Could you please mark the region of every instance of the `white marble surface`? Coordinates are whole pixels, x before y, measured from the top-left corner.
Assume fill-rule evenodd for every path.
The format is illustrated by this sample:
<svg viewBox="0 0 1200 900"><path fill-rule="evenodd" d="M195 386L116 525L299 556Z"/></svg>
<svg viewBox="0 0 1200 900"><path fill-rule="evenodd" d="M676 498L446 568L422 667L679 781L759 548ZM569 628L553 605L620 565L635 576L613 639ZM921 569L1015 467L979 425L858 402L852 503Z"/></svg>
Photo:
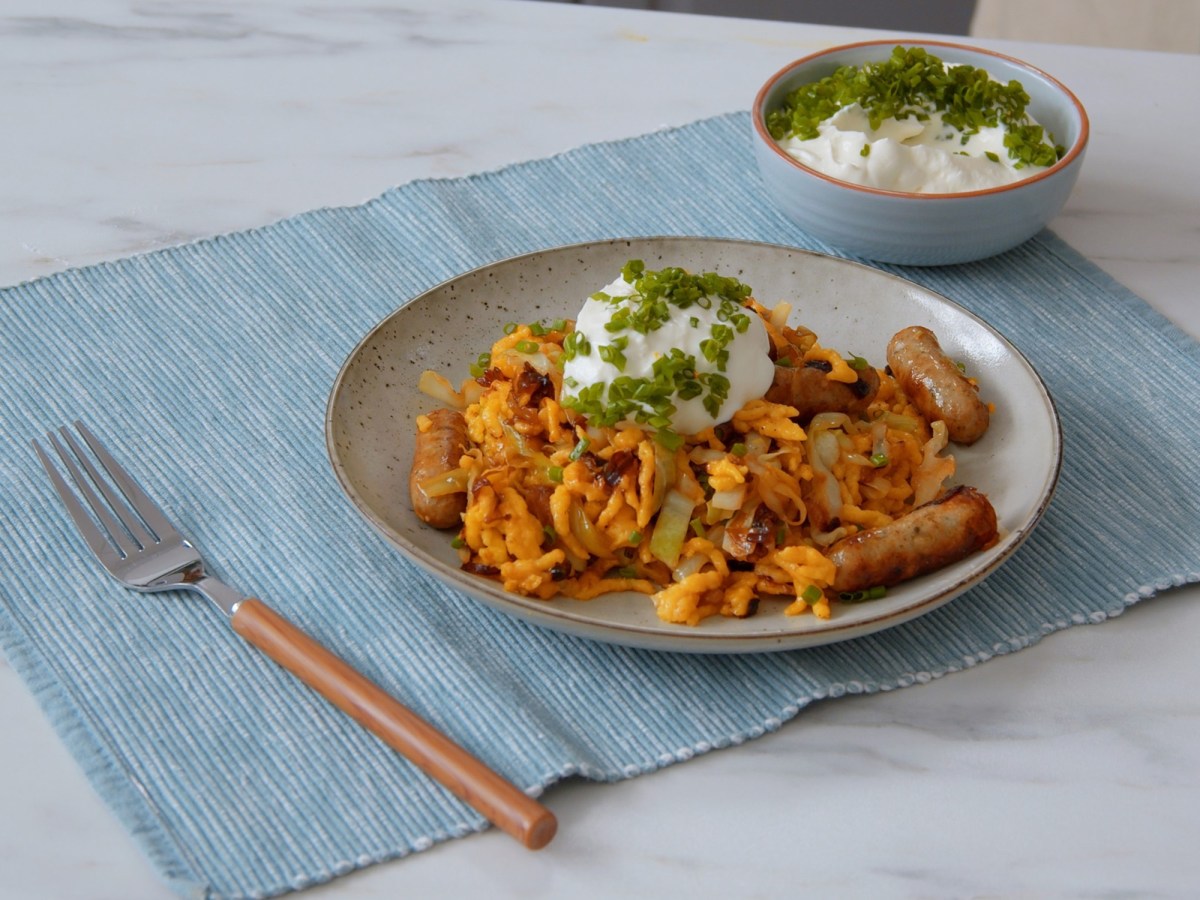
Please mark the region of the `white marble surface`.
<svg viewBox="0 0 1200 900"><path fill-rule="evenodd" d="M849 30L501 0L341 3L330 0L166 0L7 0L0 9L0 285L270 221L317 206L353 204L415 177L459 175L748 106L758 83L794 57L826 44L878 35ZM913 689L819 704L763 739L618 785L564 784L545 798L561 819L560 835L547 850L532 855L495 832L474 836L313 889L315 897L1193 897L1200 891L1200 730L1199 587L1163 595L1107 623L1055 634L1030 649ZM1054 227L1061 236L1196 336L1200 336L1200 181L1195 176L1200 119L1180 107L1200 80L1200 57L991 42L1054 73L1076 90L1093 117L1092 146L1075 194ZM0 661L0 897L160 898L168 892L80 774L15 673Z"/></svg>

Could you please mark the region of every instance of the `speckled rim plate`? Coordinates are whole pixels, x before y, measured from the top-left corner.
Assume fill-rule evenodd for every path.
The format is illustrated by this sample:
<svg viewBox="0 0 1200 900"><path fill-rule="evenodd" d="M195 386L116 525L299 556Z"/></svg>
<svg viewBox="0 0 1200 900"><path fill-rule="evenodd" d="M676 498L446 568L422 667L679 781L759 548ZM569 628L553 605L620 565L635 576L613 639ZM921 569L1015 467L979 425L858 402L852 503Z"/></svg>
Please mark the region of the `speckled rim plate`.
<svg viewBox="0 0 1200 900"><path fill-rule="evenodd" d="M356 508L393 546L443 582L484 603L532 623L585 638L650 649L698 653L768 652L806 648L867 635L935 610L995 571L1031 533L1050 501L1061 465L1061 428L1052 399L1032 366L1008 341L978 317L943 296L908 281L861 264L783 246L709 238L649 237L569 245L508 259L459 275L421 294L376 325L350 354L334 383L326 414L326 446L336 478ZM934 329L948 353L981 379L985 398L997 406L988 434L974 446L954 449L959 463L955 481L985 490L997 511L1002 537L995 546L938 572L893 588L881 601L837 605L831 620L783 615L783 602L764 601L757 616L745 619L710 618L694 628L660 622L647 596L614 593L590 601L529 599L506 592L493 581L462 572L448 534L423 526L410 510L407 486L416 416L437 404L416 389L421 371L432 368L457 383L477 355L488 348L507 322L573 317L588 294L611 281L630 258L642 258L650 269L669 265L739 277L768 307L783 299L793 303L792 321L814 329L825 345L881 363L889 337L908 324ZM408 602L398 588L396 603Z"/></svg>

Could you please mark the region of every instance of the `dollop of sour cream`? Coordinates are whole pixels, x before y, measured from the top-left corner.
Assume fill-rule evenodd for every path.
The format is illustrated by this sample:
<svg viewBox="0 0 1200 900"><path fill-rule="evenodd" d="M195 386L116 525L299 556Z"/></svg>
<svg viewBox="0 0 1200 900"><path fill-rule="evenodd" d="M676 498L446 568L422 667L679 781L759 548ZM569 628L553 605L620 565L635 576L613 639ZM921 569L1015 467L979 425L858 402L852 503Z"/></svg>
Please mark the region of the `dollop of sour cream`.
<svg viewBox="0 0 1200 900"><path fill-rule="evenodd" d="M575 337L568 342L563 371L563 404L593 418L621 416L609 424L627 423L687 436L729 420L746 402L763 397L772 382L774 367L769 355L769 338L761 318L753 311L711 295L681 307L668 295L658 300L656 315L646 316L647 301L638 288L640 277L628 282L624 274L585 301L575 322Z"/></svg>
<svg viewBox="0 0 1200 900"><path fill-rule="evenodd" d="M940 111L927 110L928 117L884 118L872 129L867 111L856 102L844 107L819 125L817 137L803 140L793 135L778 142L782 149L803 164L840 180L886 190L923 193L956 193L993 188L1029 178L1047 167L1030 165L1018 169L1003 142L1007 129L1001 125L984 127L965 137L961 130L944 122Z"/></svg>

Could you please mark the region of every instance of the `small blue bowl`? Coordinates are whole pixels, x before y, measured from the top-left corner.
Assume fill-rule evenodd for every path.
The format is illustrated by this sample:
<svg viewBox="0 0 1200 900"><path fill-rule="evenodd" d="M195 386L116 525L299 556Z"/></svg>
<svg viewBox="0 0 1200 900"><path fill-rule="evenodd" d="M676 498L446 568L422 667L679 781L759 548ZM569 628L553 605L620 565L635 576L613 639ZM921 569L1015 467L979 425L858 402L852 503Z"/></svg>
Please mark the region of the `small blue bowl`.
<svg viewBox="0 0 1200 900"><path fill-rule="evenodd" d="M766 190L784 214L811 235L842 252L874 261L921 266L956 264L985 258L1013 248L1036 234L1061 211L1079 175L1089 137L1089 120L1081 103L1065 86L1039 69L1000 53L947 42L890 40L864 42L834 47L793 62L772 76L758 92L751 114L756 159ZM944 61L983 68L1000 81L1018 80L1030 97L1028 111L1067 151L1056 164L1022 181L990 189L950 194L927 194L884 190L837 180L800 163L778 146L766 128L766 114L782 105L786 96L797 87L820 80L844 65L857 66L886 59L894 46L923 47Z"/></svg>

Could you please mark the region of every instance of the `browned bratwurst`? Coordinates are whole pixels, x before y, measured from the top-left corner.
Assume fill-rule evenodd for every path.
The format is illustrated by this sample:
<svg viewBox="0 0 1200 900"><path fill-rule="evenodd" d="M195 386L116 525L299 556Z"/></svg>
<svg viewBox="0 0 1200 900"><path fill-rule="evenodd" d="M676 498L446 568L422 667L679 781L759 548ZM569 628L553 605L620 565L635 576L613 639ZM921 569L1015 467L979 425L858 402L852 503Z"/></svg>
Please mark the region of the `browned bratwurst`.
<svg viewBox="0 0 1200 900"><path fill-rule="evenodd" d="M858 372L858 381L847 383L832 380L826 377L832 366L823 361L817 360L792 366L775 366L773 383L765 395L765 400L795 407L798 411L797 419L805 421L822 412L837 412L855 415L862 413L874 398L879 386L879 377L874 368L866 368Z"/></svg>
<svg viewBox="0 0 1200 900"><path fill-rule="evenodd" d="M935 334L927 328L912 325L895 334L887 348L887 361L898 382L925 418L931 421L941 420L945 422L950 441L963 444L972 444L986 433L990 417L988 407L979 398L977 389L942 349Z"/></svg>
<svg viewBox="0 0 1200 900"><path fill-rule="evenodd" d="M443 408L427 413L433 424L427 431L417 431L409 482L410 495L413 509L418 518L435 528L446 529L460 525L467 503L466 492L456 492L434 497L429 497L420 485L457 468L468 443L467 428L464 416L458 411Z"/></svg>
<svg viewBox="0 0 1200 900"><path fill-rule="evenodd" d="M838 567L832 588L840 592L853 592L881 585L889 586L951 564L992 543L997 537L996 513L987 497L973 487L957 486L939 498L921 506L881 527L853 535L832 545L827 557Z"/></svg>

